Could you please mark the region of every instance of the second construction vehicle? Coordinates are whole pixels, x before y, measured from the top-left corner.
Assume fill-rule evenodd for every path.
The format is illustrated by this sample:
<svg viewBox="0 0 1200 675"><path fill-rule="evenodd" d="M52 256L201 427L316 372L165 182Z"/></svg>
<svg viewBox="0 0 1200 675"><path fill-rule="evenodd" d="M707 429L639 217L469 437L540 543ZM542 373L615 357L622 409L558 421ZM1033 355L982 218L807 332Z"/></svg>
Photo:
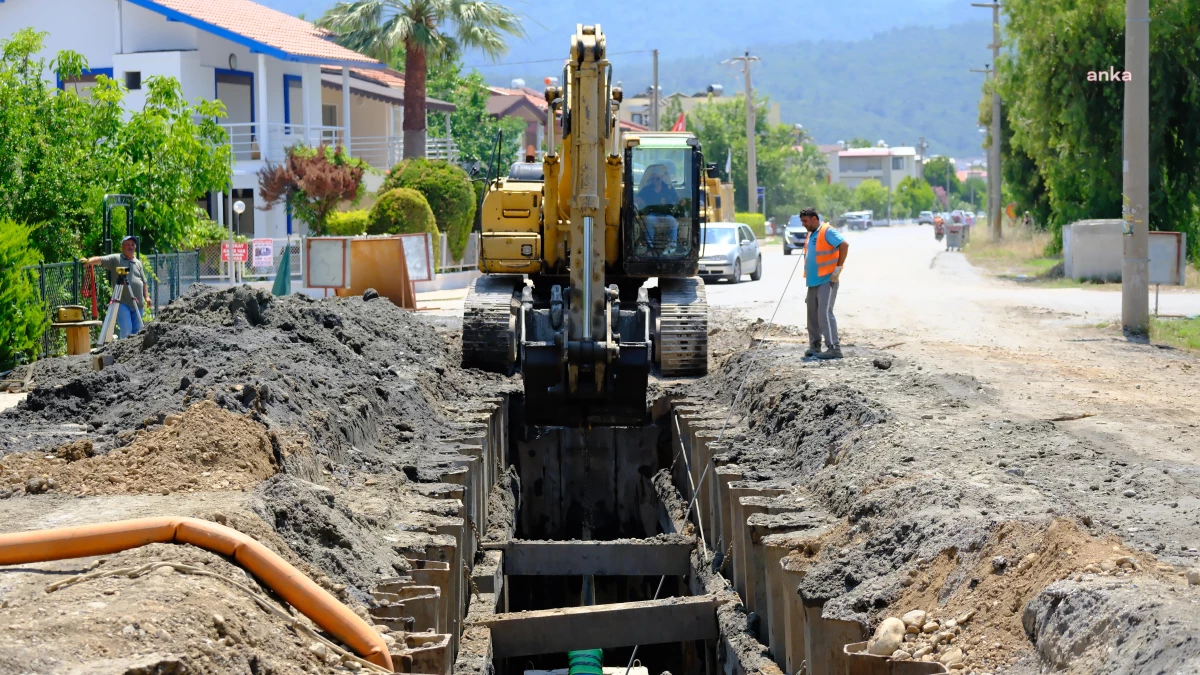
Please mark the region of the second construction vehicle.
<svg viewBox="0 0 1200 675"><path fill-rule="evenodd" d="M508 176L491 182L483 201L479 268L485 275L473 283L466 300L463 333L463 366L507 373L519 368L524 377L526 422L532 424L640 424L646 419L648 378L654 365L664 377L704 375L707 371L707 307L704 283L696 276L702 238L705 165L698 139L688 132L621 133L616 119L623 92L613 86L612 67L606 57L606 41L600 27L578 25L560 87L546 89L551 118L561 107L562 143L559 155L553 125L544 162L514 164Z"/></svg>

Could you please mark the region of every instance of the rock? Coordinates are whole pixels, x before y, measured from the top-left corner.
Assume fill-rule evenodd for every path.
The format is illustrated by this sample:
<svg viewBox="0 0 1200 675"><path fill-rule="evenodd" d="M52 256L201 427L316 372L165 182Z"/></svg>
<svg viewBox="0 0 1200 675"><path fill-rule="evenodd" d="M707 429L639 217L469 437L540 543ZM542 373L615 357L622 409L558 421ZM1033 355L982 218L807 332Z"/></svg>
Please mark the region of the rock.
<svg viewBox="0 0 1200 675"><path fill-rule="evenodd" d="M345 669L349 671L354 672L358 671L362 668L361 664L356 661L347 659L342 664Z"/></svg>
<svg viewBox="0 0 1200 675"><path fill-rule="evenodd" d="M389 648L394 646L396 643L396 639L389 634L385 634L381 636L385 643Z"/></svg>
<svg viewBox="0 0 1200 675"><path fill-rule="evenodd" d="M958 623L956 619L949 619L942 622L942 627L948 630L953 630L957 628Z"/></svg>
<svg viewBox="0 0 1200 675"><path fill-rule="evenodd" d="M1200 585L1200 568L1195 568L1187 570L1186 574L1186 578L1189 585Z"/></svg>
<svg viewBox="0 0 1200 675"><path fill-rule="evenodd" d="M223 616L219 614L212 614L212 621L215 627L222 628L225 624L225 620Z"/></svg>
<svg viewBox="0 0 1200 675"><path fill-rule="evenodd" d="M1022 558L1017 567L1017 571L1023 571L1029 568L1037 558L1037 553L1030 553Z"/></svg>
<svg viewBox="0 0 1200 675"><path fill-rule="evenodd" d="M138 629L131 624L124 626L121 631L121 634L127 636L132 636L137 635Z"/></svg>
<svg viewBox="0 0 1200 675"><path fill-rule="evenodd" d="M48 480L39 476L33 476L28 479L25 484L25 491L29 494L40 494L47 491L49 488Z"/></svg>
<svg viewBox="0 0 1200 675"><path fill-rule="evenodd" d="M1102 571L1099 565L1091 563L1083 568L1083 573L1098 574Z"/></svg>
<svg viewBox="0 0 1200 675"><path fill-rule="evenodd" d="M159 576L171 576L175 574L175 570L172 566L168 565L164 565L157 568L153 571L153 574Z"/></svg>
<svg viewBox="0 0 1200 675"><path fill-rule="evenodd" d="M912 658L911 654L906 651L902 650L898 650L892 654L892 659L900 659L907 660Z"/></svg>
<svg viewBox="0 0 1200 675"><path fill-rule="evenodd" d="M172 637L170 633L164 629L160 628L155 631L154 635L162 640L170 640Z"/></svg>
<svg viewBox="0 0 1200 675"><path fill-rule="evenodd" d="M975 614L975 610L969 610L961 614L956 617L957 624L964 624L968 622L972 619Z"/></svg>
<svg viewBox="0 0 1200 675"><path fill-rule="evenodd" d="M873 360L874 367L880 370L887 370L891 368L893 363L891 359L886 357L880 357Z"/></svg>
<svg viewBox="0 0 1200 675"><path fill-rule="evenodd" d="M917 609L904 614L901 618L906 627L919 627L925 625L927 614L925 611Z"/></svg>
<svg viewBox="0 0 1200 675"><path fill-rule="evenodd" d="M916 659L920 659L933 652L933 647L928 646L924 646L917 650L913 653L912 658Z"/></svg>
<svg viewBox="0 0 1200 675"><path fill-rule="evenodd" d="M996 556L991 560L993 571L994 573L999 574L1003 573L1004 569L1007 567L1008 563L1007 559L1003 556Z"/></svg>
<svg viewBox="0 0 1200 675"><path fill-rule="evenodd" d="M883 621L876 630L872 639L868 645L868 653L876 655L890 656L901 646L905 628L904 624L899 618L889 617Z"/></svg>
<svg viewBox="0 0 1200 675"><path fill-rule="evenodd" d="M376 299L380 297L378 292L373 288L369 288L364 291L362 296L364 301L368 301Z"/></svg>
<svg viewBox="0 0 1200 675"><path fill-rule="evenodd" d="M961 649L954 647L947 650L939 657L938 661L944 665L950 666L957 664L962 663L964 659L964 655Z"/></svg>
<svg viewBox="0 0 1200 675"><path fill-rule="evenodd" d="M1111 560L1105 560L1100 563L1100 567L1101 571L1105 572L1109 572L1115 570L1118 566L1115 561L1110 559Z"/></svg>
<svg viewBox="0 0 1200 675"><path fill-rule="evenodd" d="M374 624L373 627L375 631L382 635L386 635L393 631L387 626L380 624Z"/></svg>
<svg viewBox="0 0 1200 675"><path fill-rule="evenodd" d="M313 642L308 647L309 651L320 660L324 660L328 652L326 645L317 642Z"/></svg>
<svg viewBox="0 0 1200 675"><path fill-rule="evenodd" d="M1123 492L1123 496L1127 498L1131 498L1136 497L1136 490L1128 489Z"/></svg>
<svg viewBox="0 0 1200 675"><path fill-rule="evenodd" d="M907 625L906 628L906 634L921 634L921 628L917 625Z"/></svg>
<svg viewBox="0 0 1200 675"><path fill-rule="evenodd" d="M926 634L931 634L937 632L941 625L937 622L926 622L922 627L922 632Z"/></svg>

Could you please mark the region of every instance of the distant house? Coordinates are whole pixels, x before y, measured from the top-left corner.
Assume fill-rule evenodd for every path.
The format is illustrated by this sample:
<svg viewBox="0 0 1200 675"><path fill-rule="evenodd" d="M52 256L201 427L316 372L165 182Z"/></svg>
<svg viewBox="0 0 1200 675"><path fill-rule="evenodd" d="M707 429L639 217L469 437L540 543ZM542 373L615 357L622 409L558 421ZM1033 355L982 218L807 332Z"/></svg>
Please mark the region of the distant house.
<svg viewBox="0 0 1200 675"><path fill-rule="evenodd" d="M849 149L842 149L837 145L820 147L829 159L830 173L829 182L843 184L852 189L868 179L877 179L886 189L895 190L903 179L910 176L916 177L918 173L915 147L880 147Z"/></svg>
<svg viewBox="0 0 1200 675"><path fill-rule="evenodd" d="M720 85L715 84L707 87L706 91L694 93L690 95L680 92L662 96L659 103L660 124L673 124L675 119L666 120L668 102L673 100L678 102L683 113L690 113L698 106L706 104L711 96L715 100L732 100L724 97L724 88ZM632 95L627 95L621 106L619 114L621 120L649 127L652 117L653 87L647 87L645 91ZM776 126L781 123L780 103L773 102L768 110L767 123Z"/></svg>
<svg viewBox="0 0 1200 675"><path fill-rule="evenodd" d="M524 151L519 159L532 157L539 162L544 156L549 106L543 94L527 86L516 86L511 88L489 87L490 95L486 111L495 118L516 117L526 120L526 127L521 141ZM618 121L622 131L647 131L649 127L622 119ZM555 137L561 141L561 109L555 116Z"/></svg>
<svg viewBox="0 0 1200 675"><path fill-rule="evenodd" d="M403 77L375 60L335 44L329 33L305 21L246 0L0 0L0 25L10 32L27 26L48 33L44 55L49 58L62 49L74 49L87 59L90 69L76 81L56 83L87 91L101 74L119 80L130 90L124 102L129 110L145 105L145 79L157 75L177 78L187 99L220 99L228 112L221 122L228 132L235 160L232 192L225 195L209 195L202 204L217 222L229 223L231 198L247 203L239 222L239 233L256 237L284 237L292 227L291 217L282 206L266 212L255 209L258 170L266 160L282 161L287 148L295 144L342 143L354 155L381 169L398 162L402 152ZM447 140L430 138L427 150L444 155L454 152ZM429 98L426 109L439 113L455 110L451 104ZM368 188L376 188L383 178L369 175Z"/></svg>

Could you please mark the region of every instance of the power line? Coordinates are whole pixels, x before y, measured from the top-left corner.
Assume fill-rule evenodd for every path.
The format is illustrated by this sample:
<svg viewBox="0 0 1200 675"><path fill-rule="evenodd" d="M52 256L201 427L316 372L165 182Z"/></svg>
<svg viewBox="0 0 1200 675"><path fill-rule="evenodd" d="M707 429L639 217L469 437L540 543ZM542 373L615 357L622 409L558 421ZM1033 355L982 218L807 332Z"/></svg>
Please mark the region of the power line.
<svg viewBox="0 0 1200 675"><path fill-rule="evenodd" d="M464 67L474 69L509 66L524 65L544 63L562 63L567 59L563 58L556 59L547 59L516 62L497 63L474 65ZM650 53L655 50L645 49L643 50L634 50L621 52L609 53L608 56L612 56L645 53Z"/></svg>

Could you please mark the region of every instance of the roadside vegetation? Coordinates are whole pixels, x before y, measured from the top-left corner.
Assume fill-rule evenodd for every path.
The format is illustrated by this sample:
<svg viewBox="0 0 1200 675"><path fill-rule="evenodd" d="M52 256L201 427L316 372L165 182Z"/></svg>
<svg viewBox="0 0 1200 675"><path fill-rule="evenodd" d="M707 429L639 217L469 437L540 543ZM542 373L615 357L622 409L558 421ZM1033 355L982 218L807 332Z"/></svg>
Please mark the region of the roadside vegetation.
<svg viewBox="0 0 1200 675"><path fill-rule="evenodd" d="M1173 318L1151 317L1150 338L1152 342L1169 345L1175 347L1200 352L1200 317L1180 318Z"/></svg>

